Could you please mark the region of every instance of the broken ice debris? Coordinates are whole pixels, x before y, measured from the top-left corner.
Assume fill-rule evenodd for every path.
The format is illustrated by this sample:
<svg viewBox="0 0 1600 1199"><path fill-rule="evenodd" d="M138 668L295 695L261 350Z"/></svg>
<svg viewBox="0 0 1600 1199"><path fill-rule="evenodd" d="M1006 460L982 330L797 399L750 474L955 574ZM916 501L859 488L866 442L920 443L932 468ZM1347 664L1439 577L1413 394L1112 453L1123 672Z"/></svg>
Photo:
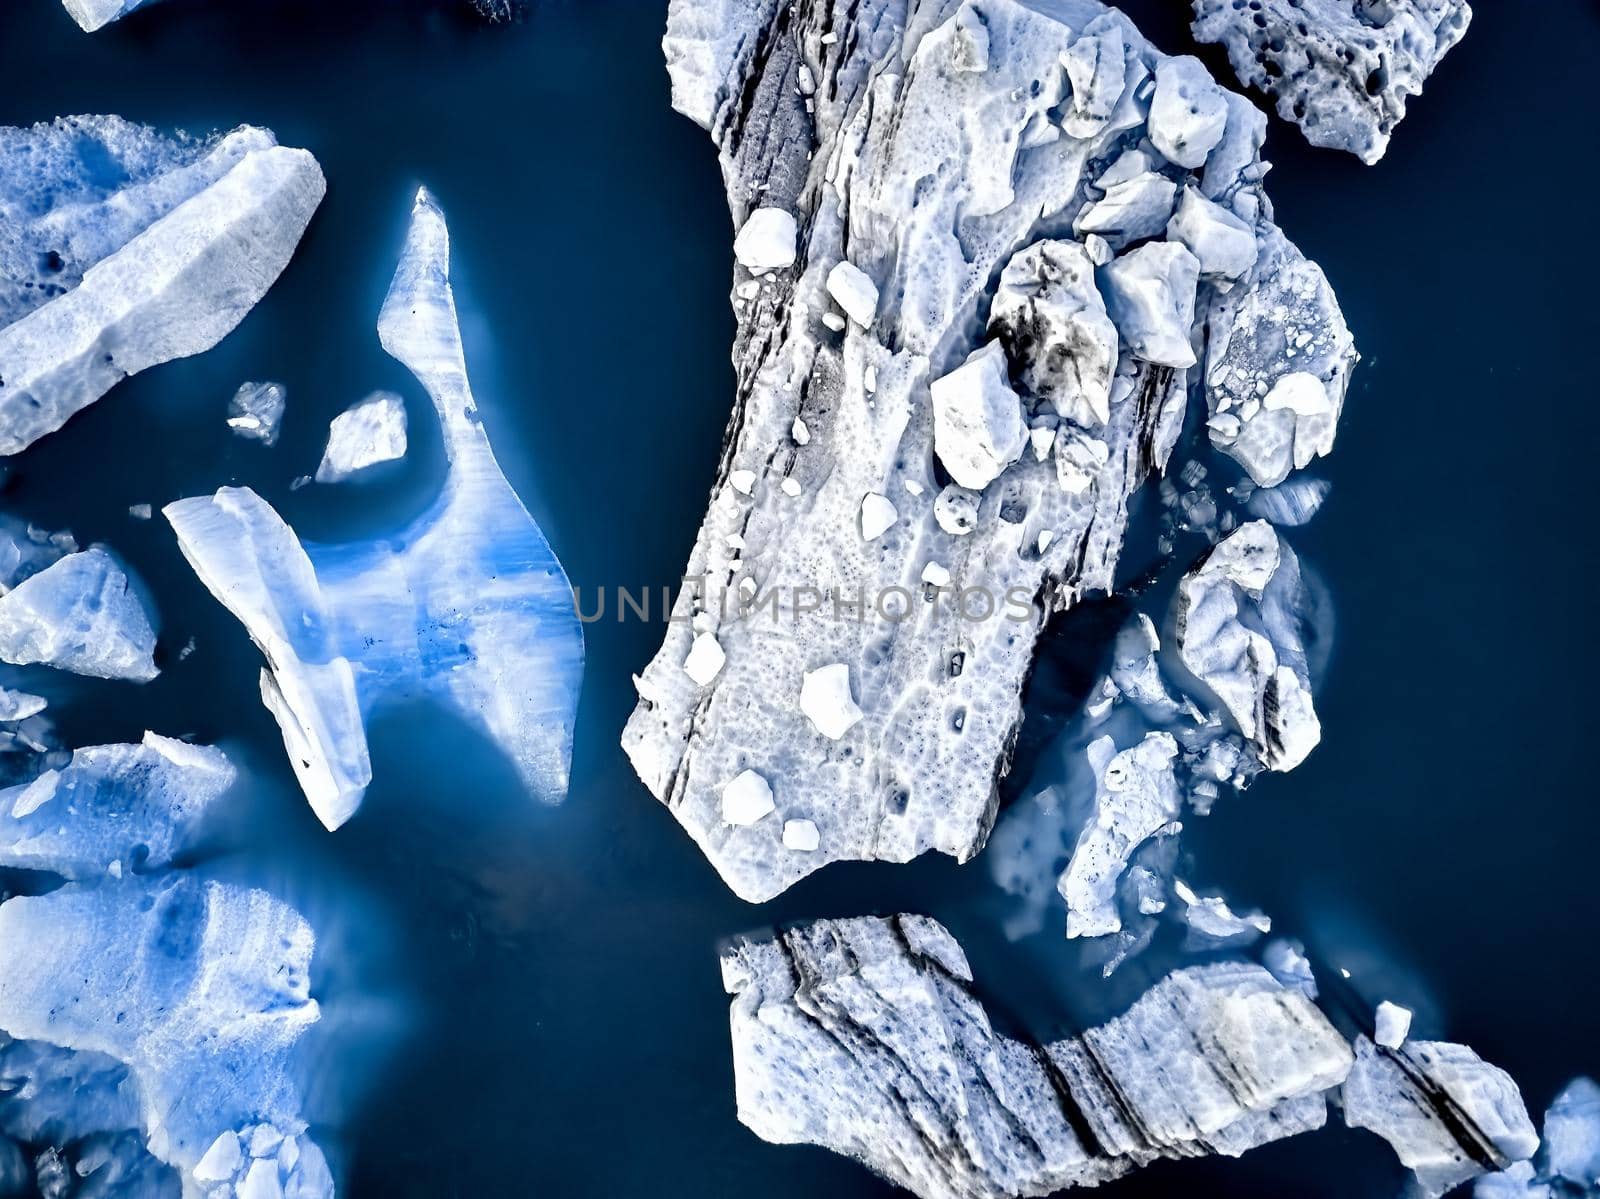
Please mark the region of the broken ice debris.
<svg viewBox="0 0 1600 1199"><path fill-rule="evenodd" d="M0 454L15 454L59 427L122 379L154 365L208 350L232 330L259 301L287 264L325 190L322 172L309 152L278 146L269 131L247 126L210 140L163 136L113 116L83 116L22 128L0 128L0 166L20 184L0 194L0 405Z"/></svg>
<svg viewBox="0 0 1600 1199"><path fill-rule="evenodd" d="M1380 1002L1376 1009L1374 1041L1377 1045L1389 1049L1400 1049L1409 1034L1413 1014L1409 1010L1386 1000Z"/></svg>
<svg viewBox="0 0 1600 1199"><path fill-rule="evenodd" d="M1275 98L1280 117L1298 124L1312 145L1349 151L1370 165L1383 157L1395 127L1404 118L1408 98L1417 95L1442 58L1465 35L1472 13L1464 0L1295 0L1256 0L1246 7L1229 0L1194 0L1193 32L1198 41L1223 43L1238 78Z"/></svg>
<svg viewBox="0 0 1600 1199"><path fill-rule="evenodd" d="M1236 914L1221 896L1200 896L1182 880L1178 878L1173 885L1174 893L1184 906L1182 917L1189 930L1186 947L1195 951L1237 947L1248 943L1271 931L1271 919L1258 912Z"/></svg>
<svg viewBox="0 0 1600 1199"><path fill-rule="evenodd" d="M1484 1062L1471 1049L1458 1044L1409 1040L1399 1049L1382 1048L1363 1035L1356 1041L1356 1059L1341 1092L1345 1119L1350 1126L1372 1130L1390 1143L1403 1165L1414 1171L1416 1192L1428 1199L1437 1199L1462 1182L1531 1157L1539 1143L1517 1087L1506 1073Z"/></svg>
<svg viewBox="0 0 1600 1199"><path fill-rule="evenodd" d="M442 214L425 190L417 198L401 260L379 318L380 340L387 351L410 369L431 397L442 428L449 473L434 505L391 539L308 547L265 501L248 488L223 488L213 496L179 500L164 509L187 559L213 594L239 618L269 660L260 680L263 700L280 724L290 761L313 809L328 827L337 828L353 815L373 775L363 718L381 700L425 696L455 711L505 752L528 788L549 803L565 796L584 647L569 584L547 542L498 467L468 384L449 273L448 235Z"/></svg>
<svg viewBox="0 0 1600 1199"><path fill-rule="evenodd" d="M763 901L835 859L906 860L933 849L967 860L988 837L1038 634L1052 615L1114 585L1132 495L1165 463L1201 390L1219 405L1235 386L1266 389L1293 370L1315 372L1330 401L1322 416L1277 409L1223 423L1241 456L1273 466L1327 450L1346 378L1348 337L1325 289L1304 301L1290 286L1320 278L1308 264L1295 270L1263 189L1265 117L1189 63L1170 67L1124 15L1088 0L1043 4L1004 0L925 5L671 0L664 46L676 106L714 134L737 241L734 420L686 575L706 582L681 593L658 655L636 680L640 700L623 738L633 766L741 897ZM1037 597L1021 619L968 620L951 604L918 603L916 620L831 620L832 609L915 585L930 562L997 595ZM746 767L783 777L783 803L817 824L820 850L797 853L783 842L779 820L734 827L721 820L720 787ZM847 667L860 720L848 732L848 757L831 753L798 703L804 675L822 663ZM821 592L823 615L733 621L719 599L755 593ZM839 311L843 263L868 275L879 296L870 325ZM695 636L715 633L726 660L708 687L682 670ZM863 539L862 497L886 496L898 513L892 535ZM1290 445L1256 448L1268 425L1290 429Z"/></svg>
<svg viewBox="0 0 1600 1199"><path fill-rule="evenodd" d="M141 745L113 744L78 749L61 769L50 769L27 783L0 790L0 865L53 872L66 878L91 881L111 871L121 874L167 867L175 855L192 847L204 817L235 780L235 771L222 752L146 732Z"/></svg>
<svg viewBox="0 0 1600 1199"><path fill-rule="evenodd" d="M849 318L862 327L870 326L875 318L879 297L877 288L869 276L850 263L842 261L833 267L828 276L827 285L829 293Z"/></svg>
<svg viewBox="0 0 1600 1199"><path fill-rule="evenodd" d="M403 458L407 447L407 419L403 399L391 391L377 391L338 415L330 424L329 440L314 479L320 483L331 483L345 480L370 467Z"/></svg>
<svg viewBox="0 0 1600 1199"><path fill-rule="evenodd" d="M816 730L831 740L838 740L862 719L863 713L852 697L850 671L847 664L838 663L823 666L804 674L799 700L799 708Z"/></svg>
<svg viewBox="0 0 1600 1199"><path fill-rule="evenodd" d="M1268 770L1287 771L1298 765L1320 741L1321 728L1312 703L1309 673L1300 629L1303 601L1298 559L1269 524L1259 520L1243 526L1218 545L1181 583L1174 611L1179 653L1184 666L1216 697Z"/></svg>
<svg viewBox="0 0 1600 1199"><path fill-rule="evenodd" d="M722 792L722 811L724 820L731 825L751 825L772 812L775 808L771 787L761 775L752 770L746 770L729 782Z"/></svg>
<svg viewBox="0 0 1600 1199"><path fill-rule="evenodd" d="M276 383L244 382L229 401L227 424L238 436L259 441L271 448L277 443L286 406L287 393L283 385Z"/></svg>
<svg viewBox="0 0 1600 1199"><path fill-rule="evenodd" d="M149 617L122 564L110 551L95 545L84 551L67 555L0 595L0 660L17 665L42 664L85 676L145 682L158 674L153 658L156 636Z"/></svg>
<svg viewBox="0 0 1600 1199"><path fill-rule="evenodd" d="M1324 1124L1327 1091L1343 1080L1352 1060L1348 1046L1303 994L1280 986L1258 965L1224 964L1179 970L1157 984L1125 1013L1077 1037L1045 1044L1022 1042L997 1032L974 994L968 960L947 930L929 918L905 916L815 921L768 938L739 940L723 952L723 981L732 999L734 1070L739 1119L765 1140L782 1144L815 1144L851 1157L924 1199L1003 1199L1104 1182L1161 1158L1213 1153L1232 1155Z"/></svg>

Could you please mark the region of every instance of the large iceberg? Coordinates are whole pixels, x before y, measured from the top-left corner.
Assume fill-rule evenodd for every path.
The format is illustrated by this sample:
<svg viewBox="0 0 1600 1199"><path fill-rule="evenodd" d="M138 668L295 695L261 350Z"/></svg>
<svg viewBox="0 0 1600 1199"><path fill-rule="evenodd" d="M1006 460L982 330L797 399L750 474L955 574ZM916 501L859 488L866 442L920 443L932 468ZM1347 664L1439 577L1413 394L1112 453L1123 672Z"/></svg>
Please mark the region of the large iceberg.
<svg viewBox="0 0 1600 1199"><path fill-rule="evenodd" d="M164 136L114 116L78 116L25 128L0 128L0 454L15 454L64 423L131 373L209 349L236 327L286 267L326 189L322 172L309 151L278 146L270 131L249 126L207 140Z"/></svg>
<svg viewBox="0 0 1600 1199"><path fill-rule="evenodd" d="M1188 60L1162 57L1123 15L1089 0L1037 5L1011 0L830 1L793 10L776 0L673 0L665 45L676 107L709 128L717 142L739 243L762 254L742 254L735 281L737 398L720 472L662 648L637 681L640 701L623 737L634 766L741 897L763 901L834 859L907 860L931 849L970 859L990 832L1037 637L1051 616L1112 584L1132 493L1168 459L1194 395L1223 417L1212 437L1267 477L1329 449L1355 351L1324 279L1278 231L1262 187L1264 116ZM1315 413L1300 381L1290 411L1232 402L1236 373L1271 389L1291 373L1313 380L1322 398ZM771 789L772 812L750 822L725 820L724 789L750 771ZM839 682L823 722L807 712L807 679ZM1293 324L1288 337L1254 336L1259 309ZM816 836L786 837L802 821Z"/></svg>
<svg viewBox="0 0 1600 1199"><path fill-rule="evenodd" d="M0 907L0 1028L11 1040L0 1047L0 1059L11 1091L0 1120L9 1135L74 1144L78 1159L70 1171L107 1194L171 1195L151 1158L178 1170L187 1194L275 1195L332 1199L332 1177L307 1128L289 1054L320 1013L308 990L314 935L295 911L264 892L169 869L176 858L199 843L209 813L234 781L233 768L219 751L148 734L141 745L104 745L78 751L65 766L0 794L0 862L73 880L42 895L8 898ZM40 1179L65 1158L41 1157Z"/></svg>
<svg viewBox="0 0 1600 1199"><path fill-rule="evenodd" d="M1202 42L1222 42L1240 80L1276 98L1279 115L1299 125L1312 145L1349 151L1371 165L1383 157L1394 129L1405 115L1407 99L1418 94L1442 58L1465 34L1472 15L1466 0L1255 0L1246 6L1235 0L1194 0L1194 35Z"/></svg>
<svg viewBox="0 0 1600 1199"><path fill-rule="evenodd" d="M263 699L281 727L290 761L314 811L332 829L353 816L373 775L363 719L374 705L385 699L425 696L453 709L503 749L530 790L551 803L565 795L583 658L582 635L570 586L553 552L495 460L468 382L449 273L448 235L443 215L425 190L417 198L403 253L379 318L383 348L412 371L431 398L442 427L448 472L441 494L428 510L390 538L340 545L305 545L269 504L249 488L224 487L214 495L180 500L164 508L188 560L210 591L240 619L269 662L259 678Z"/></svg>
<svg viewBox="0 0 1600 1199"><path fill-rule="evenodd" d="M967 957L946 930L930 918L903 916L813 922L766 938L740 940L722 955L723 985L733 995L731 1021L739 1119L768 1142L817 1144L853 1157L924 1199L1008 1199L1105 1181L1158 1159L1217 1153L1232 1155L1324 1124L1328 1092L1344 1079L1353 1059L1348 1045L1303 993L1280 985L1261 966L1227 963L1178 970L1154 986L1125 1013L1076 1037L1043 1045L997 1033L972 990Z"/></svg>

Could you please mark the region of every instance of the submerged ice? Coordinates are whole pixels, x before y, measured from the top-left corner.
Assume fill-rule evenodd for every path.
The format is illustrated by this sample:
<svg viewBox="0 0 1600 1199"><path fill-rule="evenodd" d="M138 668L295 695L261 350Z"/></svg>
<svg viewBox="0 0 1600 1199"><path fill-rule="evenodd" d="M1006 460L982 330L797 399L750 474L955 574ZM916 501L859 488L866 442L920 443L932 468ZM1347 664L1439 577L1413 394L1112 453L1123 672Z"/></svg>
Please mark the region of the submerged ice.
<svg viewBox="0 0 1600 1199"><path fill-rule="evenodd" d="M1087 0L1042 6L1012 0L821 3L792 11L775 0L673 0L665 45L676 107L708 128L717 142L736 229L736 415L712 500L685 575L702 582L682 593L660 652L638 679L640 701L623 738L634 767L743 898L763 901L830 861L862 857L904 861L932 849L969 859L988 837L1037 637L1051 616L1112 585L1132 494L1166 463L1191 405L1205 405L1212 438L1266 487L1330 448L1355 352L1326 280L1278 231L1262 188L1265 118L1246 101L1217 87L1197 61L1162 57L1123 15ZM847 672L852 720L834 735L806 714L804 679L834 666ZM721 791L745 769L770 781L773 813L743 825L723 819ZM1021 618L970 619L954 600L975 587L991 598L1020 597ZM714 674L695 669L694 645L709 634L723 656ZM793 850L782 831L796 819L815 826L816 849ZM893 521L864 521L871 496L893 503ZM836 312L846 278L855 312Z"/></svg>
<svg viewBox="0 0 1600 1199"><path fill-rule="evenodd" d="M78 116L25 128L0 128L0 454L15 454L60 426L131 373L210 349L242 321L286 266L324 193L323 173L308 151L279 146L269 131L249 126L206 140L163 135L113 116Z"/></svg>
<svg viewBox="0 0 1600 1199"><path fill-rule="evenodd" d="M429 509L393 537L341 545L306 545L264 499L248 488L225 487L213 495L180 500L164 508L184 554L210 591L240 619L269 662L260 677L261 696L282 730L291 763L312 807L330 829L353 816L373 775L364 723L370 709L383 700L426 696L459 714L506 752L529 789L551 803L565 794L583 655L582 637L569 585L559 563L495 460L468 383L449 272L448 234L441 211L425 191L417 199L401 259L379 318L379 335L385 350L411 370L431 398L442 428L448 471L441 494Z"/></svg>

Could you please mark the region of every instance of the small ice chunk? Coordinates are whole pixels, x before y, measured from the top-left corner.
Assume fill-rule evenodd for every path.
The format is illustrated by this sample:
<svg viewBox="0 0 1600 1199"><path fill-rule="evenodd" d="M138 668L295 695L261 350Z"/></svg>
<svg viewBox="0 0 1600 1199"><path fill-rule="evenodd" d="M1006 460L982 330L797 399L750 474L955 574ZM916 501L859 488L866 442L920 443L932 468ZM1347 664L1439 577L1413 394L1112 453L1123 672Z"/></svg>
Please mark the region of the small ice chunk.
<svg viewBox="0 0 1600 1199"><path fill-rule="evenodd" d="M863 713L852 698L849 665L837 662L804 673L800 698L801 710L819 732L832 740L838 740L862 719Z"/></svg>
<svg viewBox="0 0 1600 1199"><path fill-rule="evenodd" d="M1301 477L1296 476L1274 487L1254 490L1245 505L1250 515L1280 527L1297 527L1305 525L1315 516L1331 491L1332 485L1326 480Z"/></svg>
<svg viewBox="0 0 1600 1199"><path fill-rule="evenodd" d="M949 570L938 562L930 561L924 567L921 573L922 581L936 587L942 588L948 586L952 577Z"/></svg>
<svg viewBox="0 0 1600 1199"><path fill-rule="evenodd" d="M1312 966L1300 942L1288 939L1275 939L1264 946L1262 957L1263 963L1276 980L1284 986L1298 989L1310 999L1316 999L1318 990Z"/></svg>
<svg viewBox="0 0 1600 1199"><path fill-rule="evenodd" d="M785 821L783 832L783 844L790 850L801 852L815 852L820 844L819 832L813 821L801 819Z"/></svg>
<svg viewBox="0 0 1600 1199"><path fill-rule="evenodd" d="M195 1180L201 1182L220 1182L230 1180L243 1162L243 1153L238 1136L232 1129L219 1135L201 1158L192 1171Z"/></svg>
<svg viewBox="0 0 1600 1199"><path fill-rule="evenodd" d="M802 492L802 487L798 480L791 476L787 476L780 482L780 489L784 495L794 498L799 496Z"/></svg>
<svg viewBox="0 0 1600 1199"><path fill-rule="evenodd" d="M277 1166L275 1161L263 1158L254 1160L238 1189L238 1199L283 1199L283 1190L279 1179Z"/></svg>
<svg viewBox="0 0 1600 1199"><path fill-rule="evenodd" d="M1265 409L1272 411L1286 409L1300 416L1320 416L1332 414L1333 408L1332 402L1322 381L1315 375L1305 372L1291 372L1278 379L1265 397L1263 403Z"/></svg>
<svg viewBox="0 0 1600 1199"><path fill-rule="evenodd" d="M1165 59L1155 70L1156 84L1148 119L1150 140L1165 157L1175 164L1190 169L1202 168L1213 149L1221 142L1227 123L1228 108L1225 95L1199 60L1190 55Z"/></svg>
<svg viewBox="0 0 1600 1199"><path fill-rule="evenodd" d="M1199 260L1184 246L1174 242L1156 242L1143 245L1120 257L1102 271L1107 308L1124 342L1137 357L1158 365L1189 368L1198 361L1190 341L1200 272Z"/></svg>
<svg viewBox="0 0 1600 1199"><path fill-rule="evenodd" d="M1056 430L1051 427L1037 427L1030 430L1029 435L1030 444L1037 461L1043 461L1048 458L1056 438Z"/></svg>
<svg viewBox="0 0 1600 1199"><path fill-rule="evenodd" d="M727 658L716 637L707 631L696 635L684 664L684 670L697 685L706 686L719 674Z"/></svg>
<svg viewBox="0 0 1600 1199"><path fill-rule="evenodd" d="M1177 185L1159 174L1147 171L1110 185L1102 198L1087 205L1074 222L1074 231L1081 236L1092 234L1100 235L1115 249L1161 234L1172 218Z"/></svg>
<svg viewBox="0 0 1600 1199"><path fill-rule="evenodd" d="M22 721L36 715L47 707L46 699L36 695L0 687L0 723L13 723Z"/></svg>
<svg viewBox="0 0 1600 1199"><path fill-rule="evenodd" d="M227 423L236 435L259 441L270 448L277 443L286 406L286 390L282 384L267 382L245 382L238 388L228 404Z"/></svg>
<svg viewBox="0 0 1600 1199"><path fill-rule="evenodd" d="M1235 279L1243 277L1254 265L1258 256L1258 248L1254 232L1244 220L1189 187L1185 189L1176 211L1166 226L1167 239L1185 245L1197 258L1202 276Z"/></svg>
<svg viewBox="0 0 1600 1199"><path fill-rule="evenodd" d="M730 472L729 477L729 484L737 492L747 496L751 495L756 479L756 472L741 469Z"/></svg>
<svg viewBox="0 0 1600 1199"><path fill-rule="evenodd" d="M791 429L791 435L797 444L803 446L809 444L812 435L806 423L801 418L795 417Z"/></svg>
<svg viewBox="0 0 1600 1199"><path fill-rule="evenodd" d="M878 493L869 493L863 498L860 509L860 524L863 538L868 541L874 540L893 527L898 518L898 510L888 498Z"/></svg>
<svg viewBox="0 0 1600 1199"><path fill-rule="evenodd" d="M85 676L145 682L158 674L153 658L156 636L149 617L116 556L97 545L87 550L65 556L0 597L0 659L15 665L43 664Z"/></svg>
<svg viewBox="0 0 1600 1199"><path fill-rule="evenodd" d="M377 391L338 415L331 423L328 444L315 476L318 483L332 483L342 481L369 467L402 458L407 450L407 421L405 407L400 396L390 391Z"/></svg>
<svg viewBox="0 0 1600 1199"><path fill-rule="evenodd" d="M1565 1087L1546 1112L1544 1124L1544 1146L1551 1172L1572 1183L1592 1191L1600 1186L1600 1086L1590 1077L1578 1077Z"/></svg>
<svg viewBox="0 0 1600 1199"><path fill-rule="evenodd" d="M953 536L966 536L975 529L979 510L979 494L967 488L951 485L944 488L934 502L934 513L936 522L942 530Z"/></svg>
<svg viewBox="0 0 1600 1199"><path fill-rule="evenodd" d="M1185 905L1183 917L1190 930L1189 943L1194 948L1209 948L1243 943L1270 932L1272 927L1270 918L1259 912L1235 913L1221 896L1200 896L1182 879L1174 879L1174 892Z"/></svg>
<svg viewBox="0 0 1600 1199"><path fill-rule="evenodd" d="M139 503L130 506L128 510L130 517L139 520L150 520L153 516L153 509L151 504L147 503Z"/></svg>
<svg viewBox="0 0 1600 1199"><path fill-rule="evenodd" d="M752 825L776 809L772 791L766 779L754 770L746 769L723 787L721 798L722 820L728 824L738 826Z"/></svg>
<svg viewBox="0 0 1600 1199"><path fill-rule="evenodd" d="M783 209L763 207L751 213L735 239L734 250L736 261L754 274L786 268L793 264L797 255L798 226L794 216Z"/></svg>
<svg viewBox="0 0 1600 1199"><path fill-rule="evenodd" d="M861 327L870 327L875 319L879 297L878 289L869 276L849 262L841 261L832 268L827 278L827 288L831 296L849 318Z"/></svg>
<svg viewBox="0 0 1600 1199"><path fill-rule="evenodd" d="M962 366L932 383L930 390L934 408L935 447L938 458L959 485L980 492L1021 456L1028 439L1020 402L1010 385L1005 354L999 341L992 341L969 356Z"/></svg>
<svg viewBox="0 0 1600 1199"><path fill-rule="evenodd" d="M1379 1045L1391 1049L1399 1049L1408 1036L1412 1020L1412 1012L1408 1009L1386 1000L1379 1003L1376 1010L1374 1040Z"/></svg>

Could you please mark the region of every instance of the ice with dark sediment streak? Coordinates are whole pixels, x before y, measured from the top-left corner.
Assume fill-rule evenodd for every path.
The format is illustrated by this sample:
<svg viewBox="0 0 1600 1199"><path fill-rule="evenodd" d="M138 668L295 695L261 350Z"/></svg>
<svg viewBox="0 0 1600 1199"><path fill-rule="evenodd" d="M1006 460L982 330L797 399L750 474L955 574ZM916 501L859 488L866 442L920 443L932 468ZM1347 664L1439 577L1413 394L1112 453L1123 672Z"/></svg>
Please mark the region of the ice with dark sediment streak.
<svg viewBox="0 0 1600 1199"><path fill-rule="evenodd" d="M1356 1061L1340 1092L1345 1120L1350 1126L1372 1130L1390 1143L1402 1163L1413 1172L1413 1191L1427 1199L1437 1199L1465 1181L1531 1158L1540 1143L1515 1083L1505 1072L1483 1061L1465 1045L1409 1039L1398 1049L1384 1048L1363 1035L1356 1042Z"/></svg>
<svg viewBox="0 0 1600 1199"><path fill-rule="evenodd" d="M390 538L339 545L304 544L269 504L249 488L223 488L214 495L180 500L164 508L184 553L208 589L237 616L269 660L259 679L263 699L281 727L292 766L315 812L332 829L353 816L373 775L364 722L373 706L386 700L427 697L455 711L504 750L529 789L549 803L565 796L584 646L569 584L550 546L498 467L469 387L449 274L448 235L443 215L426 191L418 196L400 263L379 318L383 347L412 371L434 402L449 466L441 494L428 510Z"/></svg>
<svg viewBox="0 0 1600 1199"><path fill-rule="evenodd" d="M66 554L0 594L0 660L16 665L42 664L85 676L145 682L158 674L154 659L156 636L151 620L121 561L105 547L93 546L84 551Z"/></svg>
<svg viewBox="0 0 1600 1199"><path fill-rule="evenodd" d="M1473 13L1465 0L1253 0L1248 6L1233 0L1194 0L1194 35L1202 42L1222 42L1241 81L1274 97L1281 117L1297 124L1312 145L1349 151L1370 165L1383 157L1396 126L1405 116L1408 98L1416 96L1446 53L1464 37Z"/></svg>
<svg viewBox="0 0 1600 1199"><path fill-rule="evenodd" d="M11 1138L56 1146L40 1156L40 1177L57 1170L82 1180L83 1194L175 1195L216 1193L331 1199L334 1185L321 1152L310 1139L290 1053L320 1014L308 987L313 931L293 909L263 891L215 881L173 867L202 841L204 826L235 778L234 770L221 752L148 733L140 745L108 745L79 750L61 767L0 793L0 864L47 873L68 881L42 895L13 897L0 904L0 1029L8 1039L0 1047L8 1092L0 1106L0 1126Z"/></svg>
<svg viewBox="0 0 1600 1199"><path fill-rule="evenodd" d="M114 116L78 116L25 128L0 128L0 450L15 455L106 393L122 379L149 367L208 350L239 324L286 267L326 189L321 170L310 152L279 146L270 131L249 126L209 139L167 136Z"/></svg>
<svg viewBox="0 0 1600 1199"><path fill-rule="evenodd" d="M828 0L795 8L774 0L673 0L664 44L677 108L709 129L718 146L741 256L734 279L736 391L732 424L713 493L662 648L636 682L640 700L623 738L634 767L741 897L763 901L835 859L908 860L932 849L970 859L990 833L1037 638L1051 616L1112 585L1132 493L1166 462L1191 402L1215 407L1211 437L1269 481L1330 448L1355 352L1325 279L1279 232L1262 186L1264 116L1212 82L1198 62L1161 56L1124 15L1088 0L1039 5L1010 0ZM723 792L750 771L770 787L772 811L749 822L724 820ZM812 720L801 695L814 678L840 679L840 722ZM968 619L950 598L963 586L1021 600L990 620ZM1234 386L1273 388L1290 374L1289 411L1233 400ZM838 301L841 265L856 296L876 295L875 307ZM818 835L790 845L783 830L800 820ZM866 619L834 617L863 597Z"/></svg>
<svg viewBox="0 0 1600 1199"><path fill-rule="evenodd" d="M738 940L723 953L723 985L733 995L731 1017L739 1119L764 1139L781 1144L816 1144L849 1156L925 1199L1002 1199L1103 1182L1156 1160L1216 1153L1232 1155L1324 1124L1327 1093L1343 1080L1351 1064L1350 1048L1311 1002L1255 965L1229 963L1180 969L1159 982L1122 1015L1075 1037L1040 1045L998 1033L971 988L972 974L959 944L933 919L904 916L815 921L768 937Z"/></svg>

